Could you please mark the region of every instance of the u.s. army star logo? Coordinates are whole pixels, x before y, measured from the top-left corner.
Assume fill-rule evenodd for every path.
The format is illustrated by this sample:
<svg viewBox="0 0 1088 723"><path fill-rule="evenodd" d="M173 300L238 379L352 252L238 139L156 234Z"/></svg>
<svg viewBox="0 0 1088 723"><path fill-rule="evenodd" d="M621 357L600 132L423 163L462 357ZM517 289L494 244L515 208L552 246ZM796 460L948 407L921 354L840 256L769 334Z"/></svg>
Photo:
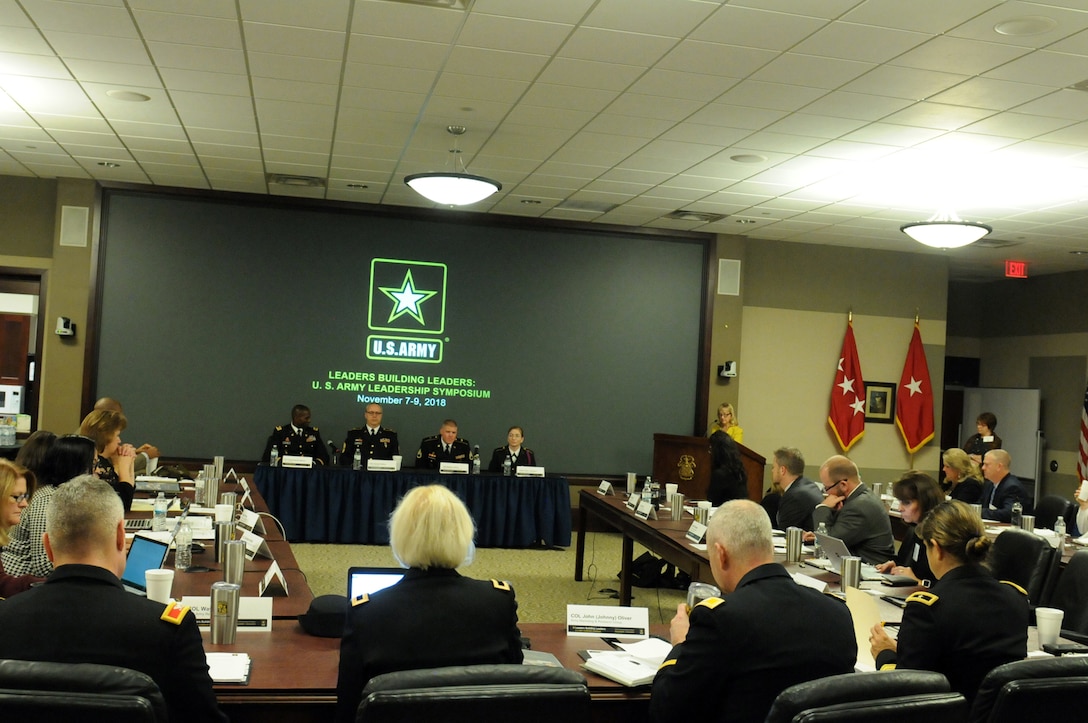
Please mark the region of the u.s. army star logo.
<svg viewBox="0 0 1088 723"><path fill-rule="evenodd" d="M395 302L387 320L390 324L404 314L408 314L423 326L427 326L420 308L421 304L437 294L437 290L420 290L415 287L411 269L407 269L402 283L399 288L384 287L380 285L379 290L388 297Z"/></svg>

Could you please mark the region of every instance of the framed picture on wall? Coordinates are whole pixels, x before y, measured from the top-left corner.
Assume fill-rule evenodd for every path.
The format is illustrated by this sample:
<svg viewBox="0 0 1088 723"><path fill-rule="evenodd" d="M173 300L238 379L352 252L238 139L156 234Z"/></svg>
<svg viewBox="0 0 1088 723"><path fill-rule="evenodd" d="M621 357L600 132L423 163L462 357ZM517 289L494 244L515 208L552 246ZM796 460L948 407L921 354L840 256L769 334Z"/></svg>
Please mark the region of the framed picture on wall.
<svg viewBox="0 0 1088 723"><path fill-rule="evenodd" d="M865 408L865 418L866 422L885 423L893 423L894 419L896 384L883 382L867 382L865 384L866 403Z"/></svg>

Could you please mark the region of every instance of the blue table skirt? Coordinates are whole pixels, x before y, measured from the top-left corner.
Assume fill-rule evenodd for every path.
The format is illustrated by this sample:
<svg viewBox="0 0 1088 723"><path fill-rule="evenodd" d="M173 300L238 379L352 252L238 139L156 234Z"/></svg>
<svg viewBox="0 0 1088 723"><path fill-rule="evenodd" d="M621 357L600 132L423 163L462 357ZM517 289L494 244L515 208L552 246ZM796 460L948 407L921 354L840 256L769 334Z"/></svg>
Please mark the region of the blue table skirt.
<svg viewBox="0 0 1088 723"><path fill-rule="evenodd" d="M281 521L288 541L369 544L388 544L388 519L397 502L411 487L440 483L454 491L466 504L477 526L476 544L480 547L528 547L542 542L549 546L570 546L572 527L569 488L563 477L521 478L492 475L443 475L406 471L391 473L367 472L333 468L295 469L258 466L254 479L272 514Z"/></svg>

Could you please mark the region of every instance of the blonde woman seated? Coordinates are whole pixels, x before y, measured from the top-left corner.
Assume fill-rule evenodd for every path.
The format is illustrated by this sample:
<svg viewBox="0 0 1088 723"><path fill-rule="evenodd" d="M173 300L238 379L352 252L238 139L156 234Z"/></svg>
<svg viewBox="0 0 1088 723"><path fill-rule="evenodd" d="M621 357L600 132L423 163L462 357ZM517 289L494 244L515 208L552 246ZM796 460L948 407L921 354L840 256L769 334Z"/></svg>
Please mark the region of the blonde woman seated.
<svg viewBox="0 0 1088 723"><path fill-rule="evenodd" d="M983 482L981 471L977 465L964 450L956 448L946 450L942 456L945 479L952 485L949 494L950 498L970 504L979 503L982 494Z"/></svg>
<svg viewBox="0 0 1088 723"><path fill-rule="evenodd" d="M34 490L34 475L26 469L5 459L0 459L0 548L8 543L10 529L19 524L23 510L29 506L29 499ZM44 579L30 575L13 576L5 573L0 563L0 598L6 598L29 589L32 584Z"/></svg>
<svg viewBox="0 0 1088 723"><path fill-rule="evenodd" d="M712 424L708 436L712 436L716 431L723 431L735 442L743 444L743 429L739 426L734 408L730 403L724 403L718 406L716 421Z"/></svg>
<svg viewBox="0 0 1088 723"><path fill-rule="evenodd" d="M439 484L410 489L394 511L389 522L390 542L395 558L408 569L402 581L371 596L363 595L351 601L340 652L336 721L353 723L364 686L374 676L393 671L459 665L521 663L523 659L515 596L510 583L496 580L476 580L461 576L455 568L473 560L475 525L465 505L453 492Z"/></svg>
<svg viewBox="0 0 1088 723"><path fill-rule="evenodd" d="M97 452L94 471L95 476L110 484L122 499L124 509L127 513L131 508L135 490L135 480L134 465L136 452L132 445L122 443L120 433L127 425L127 419L120 412L105 410L94 410L85 417L80 428L80 434L94 441Z"/></svg>

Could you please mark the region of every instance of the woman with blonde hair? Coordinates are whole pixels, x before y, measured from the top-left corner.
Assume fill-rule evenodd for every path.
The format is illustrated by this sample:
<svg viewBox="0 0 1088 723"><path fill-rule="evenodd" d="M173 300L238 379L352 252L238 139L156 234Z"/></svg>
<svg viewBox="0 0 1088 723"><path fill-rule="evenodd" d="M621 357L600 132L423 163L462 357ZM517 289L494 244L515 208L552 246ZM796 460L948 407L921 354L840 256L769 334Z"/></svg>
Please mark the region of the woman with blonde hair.
<svg viewBox="0 0 1088 723"><path fill-rule="evenodd" d="M110 410L94 410L85 417L80 428L80 434L90 439L95 443L96 453L94 472L95 476L110 484L122 499L124 509L127 513L131 508L135 490L135 449L132 445L122 443L120 435L127 425L127 420L122 413Z"/></svg>
<svg viewBox="0 0 1088 723"><path fill-rule="evenodd" d="M983 483L981 471L978 466L963 449L952 448L945 451L942 457L945 478L951 485L950 498L970 504L978 503L981 498Z"/></svg>
<svg viewBox="0 0 1088 723"><path fill-rule="evenodd" d="M718 406L716 419L712 426L708 436L712 436L716 432L721 431L725 433L735 442L743 444L743 429L739 425L733 405L729 403L723 403Z"/></svg>
<svg viewBox="0 0 1088 723"><path fill-rule="evenodd" d="M1029 608L1026 593L1015 584L997 581L982 565L991 544L981 520L969 505L957 500L939 504L918 525L916 532L925 545L929 565L937 580L930 590L913 593L907 600L897 640L893 640L879 623L872 628L870 638L871 650L878 669L890 667L936 671L947 676L951 689L964 695L970 705L987 673L999 665L1026 657Z"/></svg>
<svg viewBox="0 0 1088 723"><path fill-rule="evenodd" d="M34 475L25 468L4 459L0 459L0 548L8 544L9 529L19 524L23 509L29 506L29 499L34 490ZM30 575L13 576L5 573L0 563L0 598L5 598L26 590L34 583L43 579Z"/></svg>
<svg viewBox="0 0 1088 723"><path fill-rule="evenodd" d="M475 524L463 502L449 489L439 484L412 488L396 507L389 521L390 542L395 559L408 569L400 582L372 595L362 595L351 601L340 651L336 722L354 722L363 689L371 677L391 671L459 665L521 663L523 658L515 595L510 583L496 580L476 580L461 576L455 568L470 563L474 555Z"/></svg>

